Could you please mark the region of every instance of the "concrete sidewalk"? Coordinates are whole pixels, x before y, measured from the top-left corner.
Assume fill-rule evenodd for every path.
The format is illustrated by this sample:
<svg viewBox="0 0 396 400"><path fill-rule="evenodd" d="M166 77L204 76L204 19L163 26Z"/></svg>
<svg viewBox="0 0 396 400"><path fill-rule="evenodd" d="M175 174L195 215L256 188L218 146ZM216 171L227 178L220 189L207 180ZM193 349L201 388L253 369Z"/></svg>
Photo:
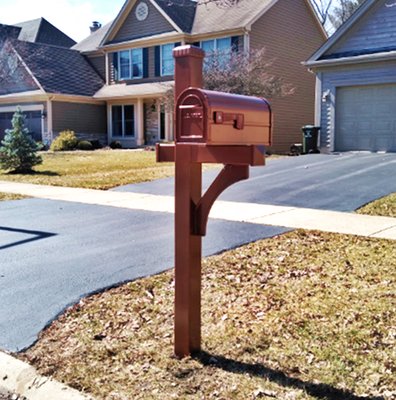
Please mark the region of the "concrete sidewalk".
<svg viewBox="0 0 396 400"><path fill-rule="evenodd" d="M396 218L369 216L351 213L302 208L224 201L217 201L211 210L210 218L220 219L230 221L276 226L298 229L320 230L320 231L396 240ZM163 196L126 192L104 191L88 189L69 188L0 181L0 192L11 193L52 200L56 200L115 207L138 210L169 213L174 213L174 198L170 196Z"/></svg>
<svg viewBox="0 0 396 400"><path fill-rule="evenodd" d="M16 359L9 355L0 351L0 397L8 399L24 397L28 400L95 400L91 396L83 394L73 389L50 378L40 376L34 368L26 363Z"/></svg>

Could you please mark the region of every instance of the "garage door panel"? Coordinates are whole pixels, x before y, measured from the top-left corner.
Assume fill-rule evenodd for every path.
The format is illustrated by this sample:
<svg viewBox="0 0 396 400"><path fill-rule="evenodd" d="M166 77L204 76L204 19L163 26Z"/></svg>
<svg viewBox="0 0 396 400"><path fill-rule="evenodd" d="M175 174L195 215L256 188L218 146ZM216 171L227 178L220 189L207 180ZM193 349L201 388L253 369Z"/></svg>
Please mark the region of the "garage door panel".
<svg viewBox="0 0 396 400"><path fill-rule="evenodd" d="M396 151L396 85L384 85L361 87L353 87L337 88L336 103L335 151L365 150L374 151Z"/></svg>

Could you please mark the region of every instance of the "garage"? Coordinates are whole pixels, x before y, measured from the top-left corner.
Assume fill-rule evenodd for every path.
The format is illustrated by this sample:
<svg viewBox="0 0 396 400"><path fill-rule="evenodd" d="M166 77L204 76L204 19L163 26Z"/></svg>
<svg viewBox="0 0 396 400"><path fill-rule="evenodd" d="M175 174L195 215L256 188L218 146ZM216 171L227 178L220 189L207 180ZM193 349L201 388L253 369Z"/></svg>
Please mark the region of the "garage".
<svg viewBox="0 0 396 400"><path fill-rule="evenodd" d="M23 111L26 117L26 126L33 138L37 141L42 141L42 124L41 111ZM13 116L13 112L0 112L0 139L1 141L4 137L6 129L10 129L12 126L11 122Z"/></svg>
<svg viewBox="0 0 396 400"><path fill-rule="evenodd" d="M336 119L335 150L338 151L387 151L396 151L396 85L373 85L367 86L338 88L336 92Z"/></svg>

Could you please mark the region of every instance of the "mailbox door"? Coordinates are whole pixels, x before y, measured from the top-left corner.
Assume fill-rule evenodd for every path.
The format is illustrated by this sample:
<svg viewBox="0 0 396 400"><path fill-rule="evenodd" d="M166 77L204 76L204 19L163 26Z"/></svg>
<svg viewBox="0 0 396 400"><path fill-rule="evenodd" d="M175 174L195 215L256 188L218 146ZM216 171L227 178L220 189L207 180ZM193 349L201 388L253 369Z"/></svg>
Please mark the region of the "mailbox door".
<svg viewBox="0 0 396 400"><path fill-rule="evenodd" d="M207 136L207 111L203 100L199 94L190 91L184 94L182 94L177 103L176 114L177 112L176 121L176 142L206 142Z"/></svg>

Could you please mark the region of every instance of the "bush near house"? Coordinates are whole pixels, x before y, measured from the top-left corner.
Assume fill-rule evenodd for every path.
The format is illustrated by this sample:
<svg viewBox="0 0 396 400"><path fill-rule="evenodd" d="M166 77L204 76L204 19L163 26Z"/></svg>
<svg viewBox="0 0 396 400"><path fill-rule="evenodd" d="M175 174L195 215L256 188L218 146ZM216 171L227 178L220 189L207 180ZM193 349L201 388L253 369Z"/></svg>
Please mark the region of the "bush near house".
<svg viewBox="0 0 396 400"><path fill-rule="evenodd" d="M78 150L89 151L94 150L94 148L91 142L83 140L79 142L78 143L77 148Z"/></svg>
<svg viewBox="0 0 396 400"><path fill-rule="evenodd" d="M58 137L55 138L50 147L51 152L52 151L65 151L72 150L76 149L76 148L78 144L78 140L74 132L75 131L67 130L62 132L61 132Z"/></svg>
<svg viewBox="0 0 396 400"><path fill-rule="evenodd" d="M7 129L4 139L1 143L0 152L0 167L1 169L15 173L28 173L32 171L32 167L42 163L42 158L37 153L40 149L40 147L34 140L25 126L25 116L19 108L12 117L12 129Z"/></svg>

